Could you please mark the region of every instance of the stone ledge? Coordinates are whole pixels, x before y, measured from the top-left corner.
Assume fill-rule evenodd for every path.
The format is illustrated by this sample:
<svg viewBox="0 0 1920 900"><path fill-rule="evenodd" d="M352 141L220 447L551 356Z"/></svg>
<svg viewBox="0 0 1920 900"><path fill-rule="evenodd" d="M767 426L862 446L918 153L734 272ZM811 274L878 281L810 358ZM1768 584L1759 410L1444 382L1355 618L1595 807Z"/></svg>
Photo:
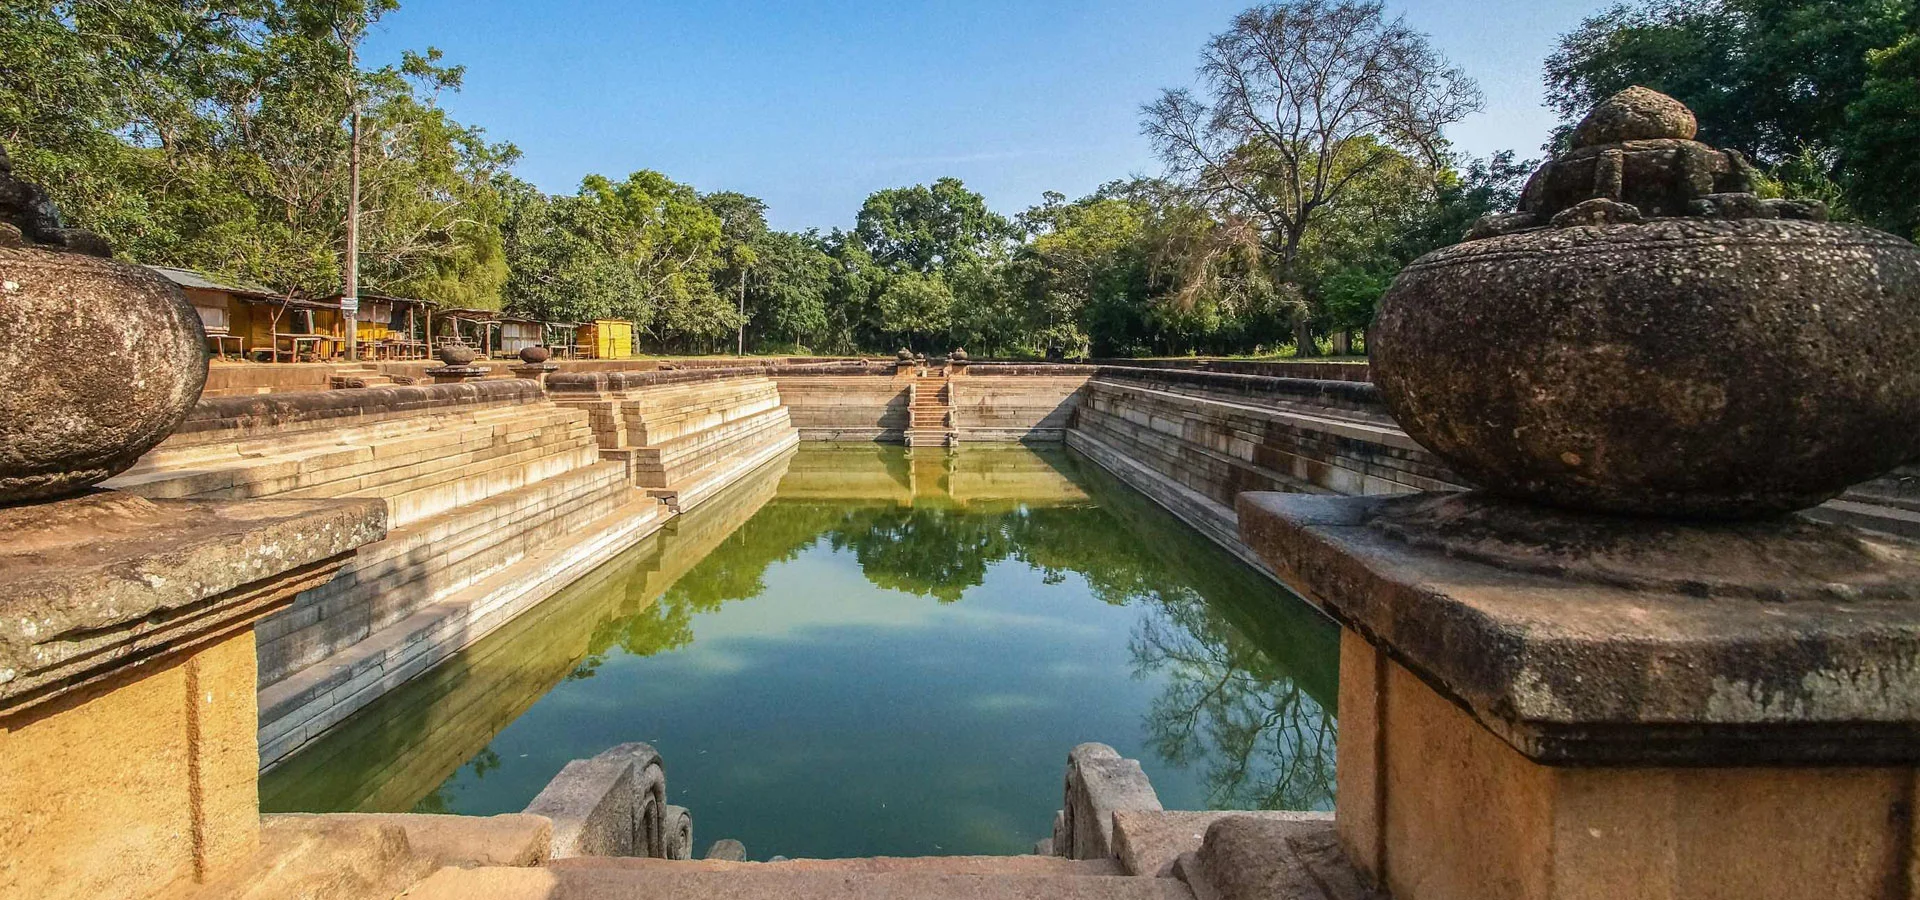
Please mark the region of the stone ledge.
<svg viewBox="0 0 1920 900"><path fill-rule="evenodd" d="M1256 493L1239 496L1242 536L1297 590L1371 642L1528 758L1547 765L1910 765L1920 758L1920 604L1900 599L1761 599L1699 596L1671 590L1634 589L1489 566L1395 540L1367 523L1383 500Z"/></svg>
<svg viewBox="0 0 1920 900"><path fill-rule="evenodd" d="M202 399L168 441L173 446L229 439L231 432L330 421L394 412L412 412L503 403L521 403L539 399L543 394L537 381L515 379L444 385L371 387L357 390L323 390Z"/></svg>
<svg viewBox="0 0 1920 900"><path fill-rule="evenodd" d="M893 365L850 361L846 362L801 365L777 363L667 369L650 371L566 372L548 376L546 388L555 393L570 394L615 392L678 383L713 381L752 376L768 377L798 375L855 375L892 376Z"/></svg>
<svg viewBox="0 0 1920 900"><path fill-rule="evenodd" d="M1334 821L1332 813L1300 811L1180 811L1118 810L1113 813L1114 853L1128 874L1138 876L1171 877L1176 860L1184 854L1199 851L1211 825L1226 818L1249 817L1292 823L1317 823L1326 828Z"/></svg>
<svg viewBox="0 0 1920 900"><path fill-rule="evenodd" d="M263 828L319 829L334 825L352 827L396 827L402 830L413 853L430 861L434 866L491 866L522 867L544 865L549 859L553 825L542 816L519 814L476 816L397 813L350 813L302 814L263 815Z"/></svg>
<svg viewBox="0 0 1920 900"><path fill-rule="evenodd" d="M119 492L101 491L45 505L0 509L0 532L10 536L0 551L0 707L20 708L96 679L127 664L199 644L245 626L290 602L297 591L325 582L355 548L382 538L386 529L386 511L379 501L154 501Z"/></svg>

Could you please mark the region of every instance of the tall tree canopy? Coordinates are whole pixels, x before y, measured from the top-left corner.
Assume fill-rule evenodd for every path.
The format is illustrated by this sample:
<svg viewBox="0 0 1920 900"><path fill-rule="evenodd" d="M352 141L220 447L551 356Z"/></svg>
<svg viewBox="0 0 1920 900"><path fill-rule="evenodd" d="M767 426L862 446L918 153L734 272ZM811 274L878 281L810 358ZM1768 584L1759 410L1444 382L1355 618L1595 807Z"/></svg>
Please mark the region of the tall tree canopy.
<svg viewBox="0 0 1920 900"><path fill-rule="evenodd" d="M1303 252L1317 229L1360 186L1389 168L1410 162L1436 173L1450 161L1442 130L1482 107L1476 84L1429 45L1428 39L1369 0L1294 0L1257 6L1242 13L1203 49L1199 90L1171 89L1144 109L1143 128L1175 177L1228 228L1221 235L1255 240L1272 265L1276 282L1298 283ZM1305 317L1298 333L1305 344Z"/></svg>
<svg viewBox="0 0 1920 900"><path fill-rule="evenodd" d="M0 70L0 134L22 175L43 184L69 217L106 236L126 257L241 276L293 292L323 295L339 290L344 241L349 108L358 95L365 111L363 256L370 288L466 305L496 305L506 276L499 227L502 208L492 180L518 157L512 145L489 143L481 130L456 123L435 103L439 92L458 89L463 71L442 64L438 50L404 54L396 65L363 70L354 60L354 45L372 24L397 7L397 0L217 0L188 4L155 0L21 0L0 13L0 50L10 63Z"/></svg>
<svg viewBox="0 0 1920 900"><path fill-rule="evenodd" d="M1915 43L1920 11L1912 0L1650 0L1606 9L1564 37L1546 65L1547 99L1569 124L1614 92L1637 84L1667 93L1694 108L1704 141L1743 151L1772 172L1788 191L1821 197L1837 189L1851 208L1875 223L1912 235L1920 219L1920 168L1911 149L1912 124L1920 106L1915 90Z"/></svg>
<svg viewBox="0 0 1920 900"><path fill-rule="evenodd" d="M124 257L257 280L291 295L328 296L343 288L351 111L360 110L362 166L360 269L367 290L573 322L614 316L637 322L641 346L655 352L714 352L743 345L762 352L885 352L902 343L936 353L962 344L978 355L1313 352L1339 332L1366 327L1376 297L1406 261L1455 239L1476 214L1508 202L1526 163L1456 159L1441 131L1479 104L1476 88L1419 35L1371 0L1291 0L1247 9L1204 47L1198 87L1166 93L1145 109L1145 127L1168 166L1164 176L1115 182L1077 200L1058 193L1009 218L955 177L874 191L846 230L787 232L770 227L763 201L731 190L702 191L644 166L621 178L588 173L571 192L548 193L514 176L518 150L451 116L441 102L466 74L431 47L383 61L360 58L360 40L399 0L16 0L0 12L0 132L21 175L44 184L74 224L107 235ZM1913 209L1879 202L1920 188L1911 152L1917 52L1910 43L1882 42L1863 0L1825 0L1868 24L1818 23L1872 51L1853 67L1863 84L1819 152L1870 161L1897 190L1853 197L1861 210L1891 218ZM1788 7L1784 0L1720 0L1725 9Z"/></svg>
<svg viewBox="0 0 1920 900"><path fill-rule="evenodd" d="M966 188L958 178L941 178L933 184L882 190L870 196L859 211L855 231L875 260L890 268L928 273L991 256L1015 236L1010 222L989 210L984 197Z"/></svg>

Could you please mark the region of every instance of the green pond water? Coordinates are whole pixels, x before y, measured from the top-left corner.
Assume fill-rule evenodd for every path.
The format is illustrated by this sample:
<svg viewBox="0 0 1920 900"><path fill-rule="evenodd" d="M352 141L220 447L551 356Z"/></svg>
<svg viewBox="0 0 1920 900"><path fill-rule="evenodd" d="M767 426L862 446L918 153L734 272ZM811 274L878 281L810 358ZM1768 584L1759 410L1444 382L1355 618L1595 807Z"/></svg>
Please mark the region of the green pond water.
<svg viewBox="0 0 1920 900"><path fill-rule="evenodd" d="M269 811L406 811L487 814L520 811L565 763L634 739L654 744L666 760L669 801L693 810L697 851L723 836L744 840L751 858L1022 853L1049 832L1070 747L1096 740L1140 761L1167 808L1331 808L1338 633L1327 620L1074 452L1013 446L927 452L883 445L808 445L729 488L547 602L377 702L261 779L262 806Z"/></svg>

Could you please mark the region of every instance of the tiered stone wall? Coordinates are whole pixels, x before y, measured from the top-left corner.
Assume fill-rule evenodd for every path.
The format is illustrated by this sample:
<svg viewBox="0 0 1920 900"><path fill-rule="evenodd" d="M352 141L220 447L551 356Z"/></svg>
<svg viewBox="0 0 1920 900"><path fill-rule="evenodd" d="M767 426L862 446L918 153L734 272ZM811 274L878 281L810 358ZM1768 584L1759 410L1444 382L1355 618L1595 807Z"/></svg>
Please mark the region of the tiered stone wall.
<svg viewBox="0 0 1920 900"><path fill-rule="evenodd" d="M800 438L774 380L754 368L719 369L641 373L583 373L550 377L546 385L559 405L588 412L602 456L624 462L637 484L684 512L741 476L796 445Z"/></svg>
<svg viewBox="0 0 1920 900"><path fill-rule="evenodd" d="M1003 366L970 366L951 381L953 419L961 442L1062 441L1071 422L1091 373L1038 374L1010 377L998 374Z"/></svg>
<svg viewBox="0 0 1920 900"><path fill-rule="evenodd" d="M657 361L627 361L554 374L545 382L498 378L456 385L386 387L215 397L203 401L176 435L111 485L153 497L374 497L385 501L394 530L386 540L363 550L335 581L307 593L259 628L262 760L269 765L319 736L352 712L539 602L684 510L784 454L799 440L899 441L906 431L912 370L859 361L658 366ZM976 364L955 371L950 383L953 430L961 442L1065 441L1224 546L1257 563L1239 542L1233 497L1246 490L1377 493L1450 486L1446 474L1391 423L1370 384L1199 371L1185 367ZM931 456L907 475L910 486L954 477Z"/></svg>
<svg viewBox="0 0 1920 900"><path fill-rule="evenodd" d="M112 483L116 488L154 498L378 498L385 502L391 528L385 540L363 549L335 580L300 594L290 608L262 622L257 630L262 764L272 764L385 692L489 632L657 528L668 513L658 502L634 490L624 465L603 462L584 413L547 402L533 381L315 392L203 400L180 431Z"/></svg>
<svg viewBox="0 0 1920 900"><path fill-rule="evenodd" d="M1370 382L1371 372L1368 362L1356 360L1250 360L1197 358L1188 359L1127 360L1123 359L1089 360L1087 364L1126 368L1157 368L1229 374L1253 375L1267 377Z"/></svg>
<svg viewBox="0 0 1920 900"><path fill-rule="evenodd" d="M1286 491L1347 494L1397 493L1453 487L1449 473L1391 422L1370 384L1158 369L1099 367L1087 385L1066 442L1170 510L1192 526L1258 568L1268 567L1240 541L1233 499L1243 491Z"/></svg>
<svg viewBox="0 0 1920 900"><path fill-rule="evenodd" d="M782 398L804 441L903 441L909 422L909 377L899 375L891 364L875 364L857 368L847 367L838 374L814 374L800 369L786 369L773 373Z"/></svg>

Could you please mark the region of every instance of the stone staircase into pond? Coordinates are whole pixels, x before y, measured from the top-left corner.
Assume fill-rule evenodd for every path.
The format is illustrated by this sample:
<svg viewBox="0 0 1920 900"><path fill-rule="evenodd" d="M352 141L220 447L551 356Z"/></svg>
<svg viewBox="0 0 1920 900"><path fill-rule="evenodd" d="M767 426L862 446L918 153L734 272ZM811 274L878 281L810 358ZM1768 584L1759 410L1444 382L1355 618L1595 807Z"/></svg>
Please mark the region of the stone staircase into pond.
<svg viewBox="0 0 1920 900"><path fill-rule="evenodd" d="M568 765L525 811L551 823L550 858L507 865L443 865L404 893L409 900L752 900L908 900L1042 900L1369 900L1373 897L1339 851L1329 814L1278 812L1184 812L1164 810L1139 766L1102 744L1083 744L1069 755L1063 806L1053 832L1031 855L744 860L745 848L733 841L719 841L702 860L691 860L692 820L687 811L665 804L665 764L649 745L628 744Z"/></svg>
<svg viewBox="0 0 1920 900"><path fill-rule="evenodd" d="M177 434L110 483L112 487L152 498L379 498L386 502L389 530L386 539L363 548L335 580L299 595L292 606L262 622L257 630L261 764L269 767L386 691L471 643L659 527L669 514L660 501L634 488L624 465L602 460L585 414L544 401L533 382L505 381L470 385L386 387L204 401Z"/></svg>
<svg viewBox="0 0 1920 900"><path fill-rule="evenodd" d="M904 437L908 447L951 447L956 443L957 433L954 427L952 403L952 385L949 377L942 372L929 373L924 371L915 376L909 390L909 425Z"/></svg>
<svg viewBox="0 0 1920 900"><path fill-rule="evenodd" d="M603 458L623 463L637 484L678 511L690 510L737 479L797 445L800 439L773 379L762 374L714 375L695 370L636 373L598 373L555 376L547 382L553 398L561 407L585 411Z"/></svg>

